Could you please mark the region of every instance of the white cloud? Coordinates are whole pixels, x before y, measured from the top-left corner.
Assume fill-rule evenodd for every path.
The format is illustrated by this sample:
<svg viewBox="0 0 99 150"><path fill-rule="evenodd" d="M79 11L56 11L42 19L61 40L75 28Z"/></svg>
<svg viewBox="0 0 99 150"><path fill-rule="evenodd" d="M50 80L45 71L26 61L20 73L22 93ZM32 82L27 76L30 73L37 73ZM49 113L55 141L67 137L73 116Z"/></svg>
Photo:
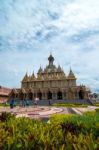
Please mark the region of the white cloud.
<svg viewBox="0 0 99 150"><path fill-rule="evenodd" d="M7 0L6 2L2 0L0 3L0 19L1 17L0 26L0 78L2 79L0 84L4 84L11 87L20 86L20 81L27 69L31 74L33 69L36 72L40 65L45 66L47 62L47 58L50 52L52 52L56 59L56 64L60 63L63 67L67 75L70 66L71 65L78 78L78 83L83 83L90 87L94 90L98 90L99 86L99 71L98 69L99 61L98 57L99 53L99 28L98 30L99 22L99 10L98 8L99 4L99 0L71 0L67 1L57 0L36 0L30 1L24 0Z"/></svg>

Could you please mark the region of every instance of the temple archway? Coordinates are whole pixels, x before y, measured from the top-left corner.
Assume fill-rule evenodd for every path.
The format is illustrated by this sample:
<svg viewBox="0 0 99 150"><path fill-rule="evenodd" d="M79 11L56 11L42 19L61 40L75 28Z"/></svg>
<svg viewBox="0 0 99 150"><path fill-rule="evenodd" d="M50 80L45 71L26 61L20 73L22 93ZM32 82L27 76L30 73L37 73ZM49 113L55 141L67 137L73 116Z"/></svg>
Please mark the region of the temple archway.
<svg viewBox="0 0 99 150"><path fill-rule="evenodd" d="M52 99L52 94L49 90L48 95L48 99Z"/></svg>
<svg viewBox="0 0 99 150"><path fill-rule="evenodd" d="M29 100L32 100L33 98L33 93L31 91L28 95Z"/></svg>
<svg viewBox="0 0 99 150"><path fill-rule="evenodd" d="M21 93L19 93L19 99L22 100L24 99L24 95L21 91Z"/></svg>
<svg viewBox="0 0 99 150"><path fill-rule="evenodd" d="M42 93L40 91L37 95L40 101L41 99L42 101Z"/></svg>
<svg viewBox="0 0 99 150"><path fill-rule="evenodd" d="M62 99L62 92L60 90L57 94L57 98L58 100Z"/></svg>
<svg viewBox="0 0 99 150"><path fill-rule="evenodd" d="M79 99L84 99L84 92L85 91L81 90L79 92Z"/></svg>

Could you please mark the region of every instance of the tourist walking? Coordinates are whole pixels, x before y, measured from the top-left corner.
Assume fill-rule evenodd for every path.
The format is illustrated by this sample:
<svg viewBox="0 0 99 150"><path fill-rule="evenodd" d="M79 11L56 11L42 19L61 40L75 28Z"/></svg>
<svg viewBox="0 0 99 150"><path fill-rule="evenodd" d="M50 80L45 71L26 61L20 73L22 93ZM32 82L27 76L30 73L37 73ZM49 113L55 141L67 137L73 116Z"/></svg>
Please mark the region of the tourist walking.
<svg viewBox="0 0 99 150"><path fill-rule="evenodd" d="M51 104L51 100L49 100L49 107Z"/></svg>

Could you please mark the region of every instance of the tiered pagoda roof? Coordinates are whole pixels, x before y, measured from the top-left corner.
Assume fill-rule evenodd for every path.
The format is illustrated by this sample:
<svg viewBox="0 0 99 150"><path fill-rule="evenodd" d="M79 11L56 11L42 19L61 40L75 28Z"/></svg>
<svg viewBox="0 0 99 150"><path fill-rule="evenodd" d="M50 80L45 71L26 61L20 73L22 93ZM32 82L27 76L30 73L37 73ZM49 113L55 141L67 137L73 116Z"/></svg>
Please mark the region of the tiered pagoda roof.
<svg viewBox="0 0 99 150"><path fill-rule="evenodd" d="M46 80L50 79L48 80L55 79L59 79L63 78L70 79L76 79L76 78L72 70L70 68L69 76L68 74L67 78L63 70L59 64L57 68L56 64L55 66L53 62L54 62L54 58L51 53L50 56L48 58L49 63L48 64L44 69L40 66L40 67L37 73L37 78L34 73L33 71L33 74L30 76L28 76L27 73L25 75L22 81L22 82L26 82L36 80L45 80L48 79Z"/></svg>

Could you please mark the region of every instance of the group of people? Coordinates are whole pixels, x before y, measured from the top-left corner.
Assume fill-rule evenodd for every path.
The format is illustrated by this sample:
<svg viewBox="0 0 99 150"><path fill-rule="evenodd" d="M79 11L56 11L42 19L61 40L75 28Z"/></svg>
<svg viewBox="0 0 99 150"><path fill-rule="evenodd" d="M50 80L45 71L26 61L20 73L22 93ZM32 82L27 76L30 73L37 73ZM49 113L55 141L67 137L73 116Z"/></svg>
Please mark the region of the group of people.
<svg viewBox="0 0 99 150"><path fill-rule="evenodd" d="M28 100L21 100L23 101L19 101L21 102L20 105L21 106L23 107L31 105L30 101ZM16 102L13 98L10 102L10 108L12 108L16 106ZM39 98L37 96L34 101L33 99L33 103L36 107L38 104ZM49 107L51 104L51 100L49 100L48 103Z"/></svg>
<svg viewBox="0 0 99 150"><path fill-rule="evenodd" d="M30 100L21 100L20 102L20 106L24 107L27 106L31 105ZM16 106L16 102L13 98L11 101L10 99L10 108L12 108ZM37 105L39 100L40 99L36 97L34 101L33 99L33 103L36 107Z"/></svg>
<svg viewBox="0 0 99 150"><path fill-rule="evenodd" d="M29 100L22 100L22 105L23 107L31 105ZM36 97L33 101L33 104L37 106L38 104L39 98Z"/></svg>
<svg viewBox="0 0 99 150"><path fill-rule="evenodd" d="M21 102L21 106L26 107L24 106L29 106L30 105L29 100L22 100Z"/></svg>

